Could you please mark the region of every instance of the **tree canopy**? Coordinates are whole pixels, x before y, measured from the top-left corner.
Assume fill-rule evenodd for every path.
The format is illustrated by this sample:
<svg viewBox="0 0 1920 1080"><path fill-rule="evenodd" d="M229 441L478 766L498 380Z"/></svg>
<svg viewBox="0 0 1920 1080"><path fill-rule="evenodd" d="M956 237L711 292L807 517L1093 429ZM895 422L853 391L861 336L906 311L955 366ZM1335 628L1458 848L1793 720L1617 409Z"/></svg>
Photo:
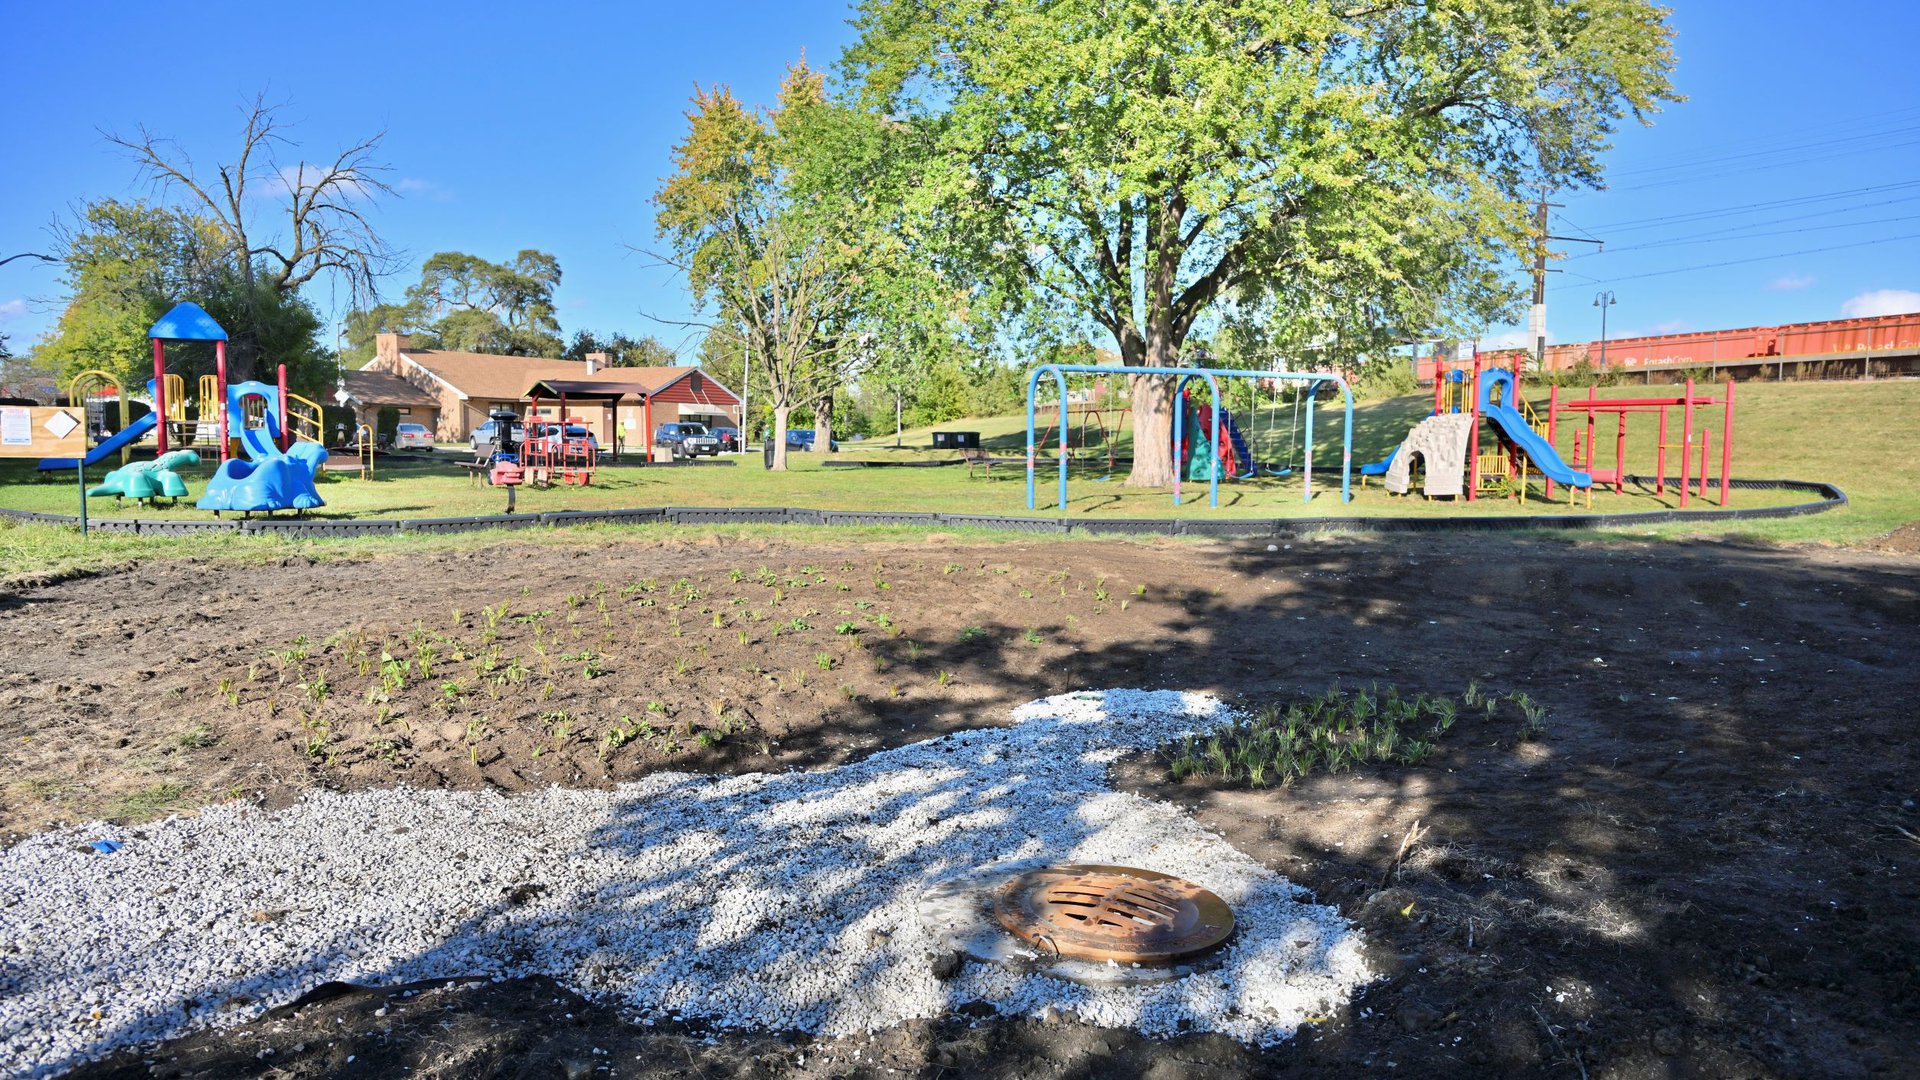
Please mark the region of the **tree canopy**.
<svg viewBox="0 0 1920 1080"><path fill-rule="evenodd" d="M608 354L611 365L625 367L672 366L679 362L675 352L663 343L650 336L643 336L637 339L618 331L608 335L600 335L588 330L580 330L575 332L561 358L581 362L591 353L599 352Z"/></svg>
<svg viewBox="0 0 1920 1080"><path fill-rule="evenodd" d="M830 98L823 76L800 62L789 69L773 109L752 111L724 87L697 89L685 139L674 147L674 172L655 195L657 228L670 249L659 257L685 272L696 299L710 312L709 334L738 335L742 363L751 367L773 413L776 468L784 468L786 421L796 407L817 405L848 384L875 357L883 312L912 294L900 281L912 273L908 245L894 223L902 203L892 189L904 174L899 156L890 152L891 133L877 116ZM831 426L831 409L820 408L815 418L818 429ZM815 446L826 448L830 432L822 431Z"/></svg>
<svg viewBox="0 0 1920 1080"><path fill-rule="evenodd" d="M353 312L346 318L350 357L362 362L372 356L375 333L404 332L415 336L420 347L510 355L558 357L564 348L553 295L563 275L555 256L527 248L507 262L496 263L465 252L447 251L434 254L423 265L420 280L407 289L402 301Z"/></svg>
<svg viewBox="0 0 1920 1080"><path fill-rule="evenodd" d="M1502 260L1530 254L1528 201L1542 188L1597 183L1607 138L1622 118L1645 118L1673 97L1671 36L1664 10L1642 0L1400 0L1358 5L1309 0L864 0L844 69L871 106L913 129L922 179L910 196L917 236L973 275L977 294L1033 316L1065 310L1106 330L1129 365L1170 365L1203 317L1233 314L1287 341L1382 340L1452 317L1485 318L1513 301L1513 290L1496 273ZM1169 379L1138 378L1133 388L1140 441L1131 482L1161 486L1172 479Z"/></svg>

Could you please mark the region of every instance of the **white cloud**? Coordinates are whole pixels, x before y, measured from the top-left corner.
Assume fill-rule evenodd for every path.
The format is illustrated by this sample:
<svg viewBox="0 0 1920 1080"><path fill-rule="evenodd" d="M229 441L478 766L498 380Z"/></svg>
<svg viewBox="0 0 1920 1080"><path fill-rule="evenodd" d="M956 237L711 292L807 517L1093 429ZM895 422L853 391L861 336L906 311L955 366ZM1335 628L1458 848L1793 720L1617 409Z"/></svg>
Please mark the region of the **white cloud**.
<svg viewBox="0 0 1920 1080"><path fill-rule="evenodd" d="M1809 287L1815 283L1816 279L1810 275L1798 275L1788 274L1775 279L1765 287L1771 291L1789 291L1803 289Z"/></svg>
<svg viewBox="0 0 1920 1080"><path fill-rule="evenodd" d="M1841 310L1842 316L1857 318L1904 314L1920 312L1920 291L1896 289L1880 289L1866 292L1853 296L1843 303Z"/></svg>
<svg viewBox="0 0 1920 1080"><path fill-rule="evenodd" d="M433 181L414 177L403 177L393 184L394 191L403 196L414 196L421 197L437 202L451 201L453 194Z"/></svg>
<svg viewBox="0 0 1920 1080"><path fill-rule="evenodd" d="M281 165L273 172L257 180L259 186L253 189L263 197L278 199L298 190L310 188L328 177L329 167L308 163ZM335 180L335 192L344 192L350 197L364 197L368 192L366 186L350 172Z"/></svg>
<svg viewBox="0 0 1920 1080"><path fill-rule="evenodd" d="M25 314L27 310L26 300L17 298L0 303L0 321L8 321L19 317Z"/></svg>

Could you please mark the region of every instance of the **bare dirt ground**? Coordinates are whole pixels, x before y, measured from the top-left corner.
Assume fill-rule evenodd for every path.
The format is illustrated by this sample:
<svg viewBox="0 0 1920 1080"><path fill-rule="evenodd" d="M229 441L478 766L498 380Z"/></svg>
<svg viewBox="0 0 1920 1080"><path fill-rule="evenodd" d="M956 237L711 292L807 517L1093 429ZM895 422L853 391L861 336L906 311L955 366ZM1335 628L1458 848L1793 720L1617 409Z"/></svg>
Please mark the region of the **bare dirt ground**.
<svg viewBox="0 0 1920 1080"><path fill-rule="evenodd" d="M608 785L662 768L728 771L819 767L947 730L1003 722L1005 707L1064 689L1179 686L1256 704L1343 683L1457 694L1469 683L1529 693L1552 710L1545 737L1526 744L1461 727L1420 767L1368 768L1261 792L1168 782L1164 762L1145 755L1122 765L1125 786L1170 800L1366 927L1382 980L1345 1010L1265 1053L1213 1037L1157 1042L1060 1019L959 1016L857 1039L722 1035L665 1023L641 1027L546 980L372 988L332 985L237 1030L186 1038L80 1070L84 1076L843 1076L1038 1077L1323 1075L1673 1077L1913 1076L1920 1072L1920 769L1910 718L1920 690L1920 565L1906 554L1441 537L1261 545L1105 544L955 545L611 544L595 551L510 543L469 553L221 572L174 563L0 593L0 831L9 836L100 816L137 818L235 797L279 804L315 787Z"/></svg>

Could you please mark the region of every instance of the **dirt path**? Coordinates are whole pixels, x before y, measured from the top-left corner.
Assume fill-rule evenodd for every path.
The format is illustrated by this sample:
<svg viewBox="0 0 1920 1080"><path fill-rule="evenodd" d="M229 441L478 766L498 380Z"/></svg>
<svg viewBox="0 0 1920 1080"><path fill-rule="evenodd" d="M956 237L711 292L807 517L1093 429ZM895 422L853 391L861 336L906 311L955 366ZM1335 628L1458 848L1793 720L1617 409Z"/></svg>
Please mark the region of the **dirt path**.
<svg viewBox="0 0 1920 1080"><path fill-rule="evenodd" d="M1151 758L1123 766L1128 785L1189 806L1207 825L1367 926L1387 979L1344 1012L1265 1055L1214 1038L1155 1043L1062 1020L915 1025L865 1040L746 1038L630 1025L546 982L346 993L287 1014L86 1071L90 1075L646 1075L1209 1076L1277 1073L1578 1076L1887 1076L1920 1073L1920 846L1910 702L1920 699L1920 569L1909 557L1743 548L1537 543L1440 537L1413 544L1339 539L1282 547L1103 544L798 546L612 545L598 552L517 545L411 560L273 566L224 577L195 566L165 565L0 595L0 824L11 835L107 813L133 815L240 796L279 804L313 787L607 785L657 769L811 768L946 730L1002 721L1005 706L1071 687L1175 686L1258 702L1339 682L1458 694L1468 683L1529 692L1552 710L1547 737L1535 743L1458 738L1420 768L1363 770L1260 793L1168 784ZM1395 875L1388 868L1416 819L1426 831Z"/></svg>

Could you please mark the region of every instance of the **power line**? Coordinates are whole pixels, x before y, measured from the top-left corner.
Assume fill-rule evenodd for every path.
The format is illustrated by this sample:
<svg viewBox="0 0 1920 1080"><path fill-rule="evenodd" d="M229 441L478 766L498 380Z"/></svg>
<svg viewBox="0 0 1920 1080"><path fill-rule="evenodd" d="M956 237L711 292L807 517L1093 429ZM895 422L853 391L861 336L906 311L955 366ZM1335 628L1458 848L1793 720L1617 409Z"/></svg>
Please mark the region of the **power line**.
<svg viewBox="0 0 1920 1080"><path fill-rule="evenodd" d="M1762 262L1791 257L1871 246L1905 240L1920 239L1920 233L1915 233L1823 247L1746 258L1598 280L1595 284L1610 284L1689 272ZM1561 286L1552 291L1559 291L1573 286Z"/></svg>
<svg viewBox="0 0 1920 1080"><path fill-rule="evenodd" d="M1750 232L1742 230L1762 225L1805 219L1799 218L1780 219L1775 222L1765 222L1736 229L1724 229L1615 248L1605 254L1616 254L1706 243L1727 243L1773 236L1851 228L1915 220L1917 215L1901 215L1859 221L1834 223L1790 229L1767 230ZM1592 254L1568 256L1569 259L1590 258Z"/></svg>
<svg viewBox="0 0 1920 1080"><path fill-rule="evenodd" d="M1611 232L1630 232L1672 224L1680 224L1734 216L1750 212L1810 204L1890 191L1904 190L1920 187L1920 180L1914 180L1798 196L1753 203L1611 222L1596 227Z"/></svg>
<svg viewBox="0 0 1920 1080"><path fill-rule="evenodd" d="M1888 144L1881 142L1848 150L1833 151L1767 164L1749 166L1744 168L1726 168L1704 164L1699 175L1659 181L1606 190L1619 193L1642 191L1709 181L1720 181L1730 176L1768 171L1816 162L1824 163L1837 159L1867 153L1879 153L1920 144L1920 138Z"/></svg>
<svg viewBox="0 0 1920 1080"><path fill-rule="evenodd" d="M1788 153L1800 154L1808 151L1887 137L1913 134L1920 131L1920 127L1905 126L1832 138L1824 138L1802 143L1780 145L1737 153L1676 160L1669 164L1631 168L1611 171L1610 176L1637 176L1697 168Z"/></svg>

